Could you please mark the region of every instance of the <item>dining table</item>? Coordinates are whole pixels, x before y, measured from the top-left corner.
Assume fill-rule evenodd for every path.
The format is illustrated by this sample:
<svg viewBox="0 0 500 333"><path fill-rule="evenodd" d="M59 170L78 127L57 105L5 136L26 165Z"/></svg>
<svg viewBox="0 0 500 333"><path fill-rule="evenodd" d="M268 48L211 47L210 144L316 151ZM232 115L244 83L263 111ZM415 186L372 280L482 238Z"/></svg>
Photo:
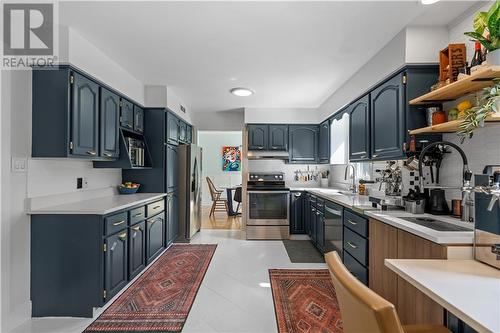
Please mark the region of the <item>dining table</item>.
<svg viewBox="0 0 500 333"><path fill-rule="evenodd" d="M237 186L235 186L221 187L226 190L227 201L228 205L228 210L227 212L228 216L237 216L241 214L235 211L234 212L233 203L233 191L237 191L235 190L239 187L241 187L241 185Z"/></svg>

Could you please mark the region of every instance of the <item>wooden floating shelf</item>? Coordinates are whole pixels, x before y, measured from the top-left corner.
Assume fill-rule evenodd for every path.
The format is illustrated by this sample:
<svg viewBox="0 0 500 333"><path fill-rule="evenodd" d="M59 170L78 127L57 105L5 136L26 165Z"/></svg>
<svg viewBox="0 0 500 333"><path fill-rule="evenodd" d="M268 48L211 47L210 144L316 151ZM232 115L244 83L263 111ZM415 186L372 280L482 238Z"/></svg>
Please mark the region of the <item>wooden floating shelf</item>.
<svg viewBox="0 0 500 333"><path fill-rule="evenodd" d="M419 97L414 99L409 102L410 105L420 105L425 104L440 103L454 100L458 98L477 91L491 85L494 78L500 78L500 66L490 66L480 70L467 77L437 89Z"/></svg>
<svg viewBox="0 0 500 333"><path fill-rule="evenodd" d="M459 126L464 120L453 120L440 124L412 130L408 132L411 135L425 134L454 133L459 130ZM500 122L500 115L498 113L494 115L487 118L485 122L491 123L496 122Z"/></svg>

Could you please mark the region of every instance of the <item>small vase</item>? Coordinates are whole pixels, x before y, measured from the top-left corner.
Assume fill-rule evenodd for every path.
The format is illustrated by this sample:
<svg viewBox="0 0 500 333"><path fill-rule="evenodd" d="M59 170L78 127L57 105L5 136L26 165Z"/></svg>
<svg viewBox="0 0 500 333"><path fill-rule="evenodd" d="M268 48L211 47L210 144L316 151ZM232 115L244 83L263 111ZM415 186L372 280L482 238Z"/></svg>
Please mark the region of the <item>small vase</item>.
<svg viewBox="0 0 500 333"><path fill-rule="evenodd" d="M327 178L322 178L321 177L320 182L321 187L329 187L329 179Z"/></svg>
<svg viewBox="0 0 500 333"><path fill-rule="evenodd" d="M497 49L493 51L487 53L486 56L485 64L489 66L496 66L500 65L500 49Z"/></svg>

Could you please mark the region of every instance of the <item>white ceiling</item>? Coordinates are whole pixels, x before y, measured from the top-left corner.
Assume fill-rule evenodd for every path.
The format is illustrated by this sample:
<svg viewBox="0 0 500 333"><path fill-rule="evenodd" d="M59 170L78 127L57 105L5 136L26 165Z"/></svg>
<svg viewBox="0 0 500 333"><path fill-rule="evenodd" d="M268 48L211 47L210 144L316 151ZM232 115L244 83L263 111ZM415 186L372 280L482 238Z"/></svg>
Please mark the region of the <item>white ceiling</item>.
<svg viewBox="0 0 500 333"><path fill-rule="evenodd" d="M409 24L446 25L471 6L473 2L441 2L425 7L418 1L364 2L146 2L119 2L64 2L59 5L61 23L72 27L104 51L144 84L170 85L192 111L228 110L241 107L294 108L317 107L401 30ZM232 96L228 91L235 86L249 87L256 92L253 96L244 98Z"/></svg>

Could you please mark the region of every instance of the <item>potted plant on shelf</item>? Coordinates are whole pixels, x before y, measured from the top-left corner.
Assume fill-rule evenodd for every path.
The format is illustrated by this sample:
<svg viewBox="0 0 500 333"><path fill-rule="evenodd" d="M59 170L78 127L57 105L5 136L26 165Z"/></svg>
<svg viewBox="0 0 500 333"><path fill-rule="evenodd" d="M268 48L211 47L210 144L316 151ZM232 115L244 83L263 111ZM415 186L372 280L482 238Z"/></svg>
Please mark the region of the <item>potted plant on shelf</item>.
<svg viewBox="0 0 500 333"><path fill-rule="evenodd" d="M494 85L483 89L481 101L477 106L467 109L461 117L464 121L460 124L458 133L461 138L461 143L463 143L466 138L471 138L475 130L479 127L483 127L485 121L488 116L493 116L500 120L500 78L494 80Z"/></svg>
<svg viewBox="0 0 500 333"><path fill-rule="evenodd" d="M481 43L481 44L488 52L486 56L486 65L500 65L500 1L497 0L490 8L488 12L479 12L475 14L473 26L474 31L464 33L466 35Z"/></svg>

